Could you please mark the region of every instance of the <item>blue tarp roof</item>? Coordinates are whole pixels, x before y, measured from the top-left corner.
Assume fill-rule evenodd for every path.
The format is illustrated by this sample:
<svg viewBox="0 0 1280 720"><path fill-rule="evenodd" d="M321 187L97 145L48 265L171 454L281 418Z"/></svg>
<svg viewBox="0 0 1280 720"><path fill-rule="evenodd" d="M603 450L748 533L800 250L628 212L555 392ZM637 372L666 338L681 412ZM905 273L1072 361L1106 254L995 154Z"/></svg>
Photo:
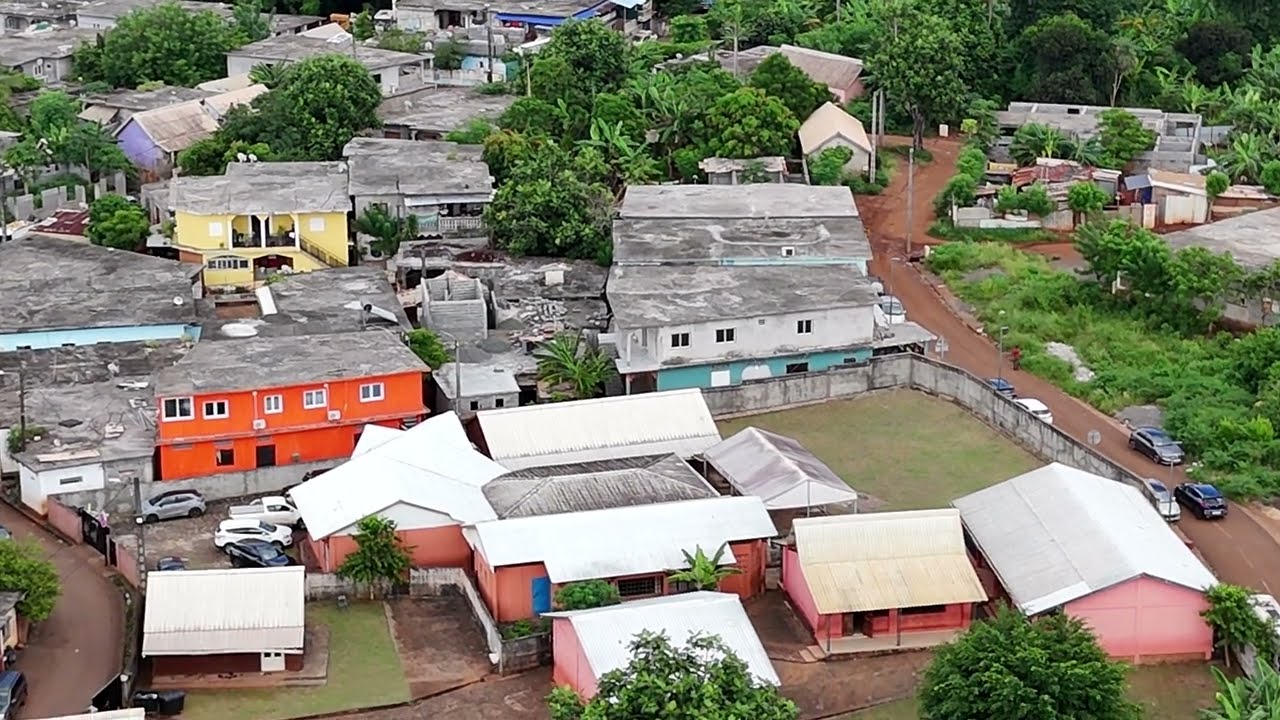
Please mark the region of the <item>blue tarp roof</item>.
<svg viewBox="0 0 1280 720"><path fill-rule="evenodd" d="M570 16L562 15L553 15L518 13L509 13L499 12L495 15L500 22L521 23L530 25L548 27L555 27L570 19L588 19L596 16L600 7L608 3L603 0L589 7L574 13Z"/></svg>

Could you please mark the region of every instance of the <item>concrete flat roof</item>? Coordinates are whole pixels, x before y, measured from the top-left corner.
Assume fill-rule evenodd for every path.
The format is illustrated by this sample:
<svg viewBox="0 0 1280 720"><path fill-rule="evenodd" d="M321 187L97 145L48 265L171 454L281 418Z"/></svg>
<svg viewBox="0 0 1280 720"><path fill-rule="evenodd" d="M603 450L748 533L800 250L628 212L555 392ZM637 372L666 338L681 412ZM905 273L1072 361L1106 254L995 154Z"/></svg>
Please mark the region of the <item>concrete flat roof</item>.
<svg viewBox="0 0 1280 720"><path fill-rule="evenodd" d="M351 208L345 164L340 162L256 162L230 164L225 175L175 178L172 185L171 209L201 215L308 212L348 212Z"/></svg>
<svg viewBox="0 0 1280 720"><path fill-rule="evenodd" d="M745 185L640 185L628 187L619 208L619 218L696 218L719 219L746 218L762 219L787 218L857 218L858 212L851 190L843 186L813 186L790 183L777 184L761 183Z"/></svg>
<svg viewBox="0 0 1280 720"><path fill-rule="evenodd" d="M96 37L95 31L72 28L59 28L28 34L10 34L0 35L0 63L7 67L16 67L42 59L56 59L70 57L81 43Z"/></svg>
<svg viewBox="0 0 1280 720"><path fill-rule="evenodd" d="M810 261L817 259L854 261L870 259L871 249L860 218L815 218L810 219L790 218L741 218L722 220L695 218L660 219L618 219L613 225L614 261L620 263L649 262L715 262L726 259L784 261L787 257Z"/></svg>
<svg viewBox="0 0 1280 720"><path fill-rule="evenodd" d="M243 57L277 63L294 62L313 57L334 54L352 55L350 41L337 43L323 39L298 35L283 35L258 41L228 52L228 57ZM428 58L416 54L393 51L357 44L355 48L355 59L371 71L407 65L424 63Z"/></svg>
<svg viewBox="0 0 1280 720"><path fill-rule="evenodd" d="M144 379L131 386L126 382L110 382L27 389L27 428L42 427L41 440L29 442L16 459L36 471L111 461L150 457L154 452L155 412L153 393ZM3 403L6 426L17 426L17 397Z"/></svg>
<svg viewBox="0 0 1280 720"><path fill-rule="evenodd" d="M1171 233L1163 236L1174 250L1190 247L1201 247L1216 253L1227 253L1239 264L1249 269L1259 269L1269 266L1280 259L1280 245L1275 241L1280 232L1280 208L1250 212L1234 217Z"/></svg>
<svg viewBox="0 0 1280 720"><path fill-rule="evenodd" d="M439 141L421 141L358 137L350 141L343 149L349 168L349 187L351 196L380 195L446 195L493 194L493 180L488 165L481 160L482 147Z"/></svg>
<svg viewBox="0 0 1280 720"><path fill-rule="evenodd" d="M274 337L322 335L378 329L411 330L412 326L383 270L368 265L320 270L284 276L261 292L269 293L276 310L275 314L221 321L201 338L207 340L243 339L250 329L257 337ZM379 314L379 310L393 316L395 321L387 320ZM375 310L366 314L362 308L370 304Z"/></svg>
<svg viewBox="0 0 1280 720"><path fill-rule="evenodd" d="M485 95L471 88L442 86L437 88L423 88L387 98L379 107L378 114L386 125L403 126L417 130L443 133L462 128L475 119L495 120L516 100L516 96L507 94L497 95Z"/></svg>

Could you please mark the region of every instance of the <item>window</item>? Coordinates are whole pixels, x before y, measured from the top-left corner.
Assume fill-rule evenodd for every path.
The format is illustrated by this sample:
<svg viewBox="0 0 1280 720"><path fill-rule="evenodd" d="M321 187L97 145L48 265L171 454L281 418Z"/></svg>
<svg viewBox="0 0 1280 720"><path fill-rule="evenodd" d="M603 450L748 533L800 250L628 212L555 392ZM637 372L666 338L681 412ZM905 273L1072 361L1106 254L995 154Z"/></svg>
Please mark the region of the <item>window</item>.
<svg viewBox="0 0 1280 720"><path fill-rule="evenodd" d="M470 410L474 411L478 411L480 409L480 405L479 401L474 400L469 402L469 406Z"/></svg>
<svg viewBox="0 0 1280 720"><path fill-rule="evenodd" d="M808 362L802 362L800 363L790 363L785 366L785 374L800 374L809 372L809 366Z"/></svg>
<svg viewBox="0 0 1280 720"><path fill-rule="evenodd" d="M671 348L690 347L690 333L673 333L671 336Z"/></svg>
<svg viewBox="0 0 1280 720"><path fill-rule="evenodd" d="M812 319L805 319L803 320L798 320L796 326L797 334L812 334Z"/></svg>
<svg viewBox="0 0 1280 720"><path fill-rule="evenodd" d="M655 575L647 577L622 579L617 581L617 586L620 597L637 597L657 595L660 587L658 579Z"/></svg>
<svg viewBox="0 0 1280 720"><path fill-rule="evenodd" d="M384 399L384 387L383 383L373 383L360 385L360 402L370 402Z"/></svg>
<svg viewBox="0 0 1280 720"><path fill-rule="evenodd" d="M782 257L786 258L795 257L795 247L791 246L785 246L781 248L781 253Z"/></svg>
<svg viewBox="0 0 1280 720"><path fill-rule="evenodd" d="M235 461L234 456L234 449L215 449L215 456L216 466L223 467L234 465Z"/></svg>
<svg viewBox="0 0 1280 720"><path fill-rule="evenodd" d="M283 399L281 395L269 395L264 397L263 402L263 410L265 414L278 414L283 412Z"/></svg>
<svg viewBox="0 0 1280 720"><path fill-rule="evenodd" d="M946 611L946 605L933 605L929 606L925 606L906 608L901 609L901 614L908 615L938 614Z"/></svg>
<svg viewBox="0 0 1280 720"><path fill-rule="evenodd" d="M216 401L207 401L203 403L203 417L206 419L217 419L229 417L228 401L224 400L218 400Z"/></svg>
<svg viewBox="0 0 1280 720"><path fill-rule="evenodd" d="M208 227L208 234L212 237L222 237L224 234L223 224L218 221L210 221Z"/></svg>
<svg viewBox="0 0 1280 720"><path fill-rule="evenodd" d="M209 260L207 264L207 268L213 270L227 270L248 269L250 266L248 259L233 257L220 257Z"/></svg>
<svg viewBox="0 0 1280 720"><path fill-rule="evenodd" d="M494 403L495 408L502 408L506 405L503 398L495 398Z"/></svg>
<svg viewBox="0 0 1280 720"><path fill-rule="evenodd" d="M59 485L62 486L74 485L83 482L83 476L70 476L70 477L59 478Z"/></svg>
<svg viewBox="0 0 1280 720"><path fill-rule="evenodd" d="M734 328L724 328L716 330L716 343L731 343L735 341L736 332Z"/></svg>
<svg viewBox="0 0 1280 720"><path fill-rule="evenodd" d="M317 389L313 390L305 391L303 401L304 409L313 409L325 407L327 404L327 393L325 389Z"/></svg>
<svg viewBox="0 0 1280 720"><path fill-rule="evenodd" d="M322 217L310 217L308 223L308 227L311 232L323 232L325 229L325 219Z"/></svg>
<svg viewBox="0 0 1280 720"><path fill-rule="evenodd" d="M180 398L168 398L163 401L163 413L162 418L166 421L185 420L194 418L193 404L192 398L188 397Z"/></svg>

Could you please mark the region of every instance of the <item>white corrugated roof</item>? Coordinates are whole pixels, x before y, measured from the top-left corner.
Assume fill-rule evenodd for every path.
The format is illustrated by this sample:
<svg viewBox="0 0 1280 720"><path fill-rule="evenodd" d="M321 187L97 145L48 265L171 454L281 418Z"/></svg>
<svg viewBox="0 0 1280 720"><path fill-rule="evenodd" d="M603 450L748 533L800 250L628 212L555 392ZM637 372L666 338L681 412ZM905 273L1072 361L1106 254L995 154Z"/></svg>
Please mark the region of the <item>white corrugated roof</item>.
<svg viewBox="0 0 1280 720"><path fill-rule="evenodd" d="M777 533L762 501L754 497L721 497L704 499L481 522L463 530L471 545L482 552L492 568L543 562L552 582L557 583L673 570L686 566L682 550L692 552L699 546L710 554L727 542L773 537ZM724 562L733 562L732 551L726 550Z"/></svg>
<svg viewBox="0 0 1280 720"><path fill-rule="evenodd" d="M471 447L456 415L451 412L431 418L353 457L345 463L294 488L291 494L311 536L319 540L399 503L404 503L445 514L461 523L478 522L496 517L482 490L483 485L508 471Z"/></svg>
<svg viewBox="0 0 1280 720"><path fill-rule="evenodd" d="M754 427L748 427L706 451L703 457L741 494L761 497L769 509L793 509L856 501L859 496L844 481L796 440Z"/></svg>
<svg viewBox="0 0 1280 720"><path fill-rule="evenodd" d="M819 613L829 614L979 602L988 599L966 553L959 511L951 508L796 519L793 524L799 563Z"/></svg>
<svg viewBox="0 0 1280 720"><path fill-rule="evenodd" d="M663 633L677 647L683 646L693 635L716 635L723 641L726 647L746 663L748 670L758 681L776 686L780 685L780 680L737 595L714 592L693 592L580 611L547 613L549 617L565 618L571 623L581 648L596 679L613 670L625 668L633 658L629 646L641 631Z"/></svg>
<svg viewBox="0 0 1280 720"><path fill-rule="evenodd" d="M405 431L399 429L370 424L364 427L353 451L351 458L358 457L402 435Z"/></svg>
<svg viewBox="0 0 1280 720"><path fill-rule="evenodd" d="M477 416L490 456L512 470L535 466L572 463L641 455L676 454L685 459L701 453L722 440L700 390L689 389L480 411Z"/></svg>
<svg viewBox="0 0 1280 720"><path fill-rule="evenodd" d="M967 528L1015 603L1027 614L1037 614L1141 575L1202 591L1217 582L1214 576L1178 537L1137 488L1055 462L954 501Z"/></svg>
<svg viewBox="0 0 1280 720"><path fill-rule="evenodd" d="M292 651L301 650L304 640L304 567L295 566L263 569L228 569L149 573L148 577L142 654L149 657L165 655L199 655Z"/></svg>

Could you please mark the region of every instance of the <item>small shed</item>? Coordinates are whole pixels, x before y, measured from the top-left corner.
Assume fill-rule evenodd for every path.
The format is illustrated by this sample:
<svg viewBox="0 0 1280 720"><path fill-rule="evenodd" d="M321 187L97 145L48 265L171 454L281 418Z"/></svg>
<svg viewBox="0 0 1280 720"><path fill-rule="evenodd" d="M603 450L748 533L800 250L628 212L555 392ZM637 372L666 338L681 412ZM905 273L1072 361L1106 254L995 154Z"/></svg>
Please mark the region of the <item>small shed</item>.
<svg viewBox="0 0 1280 720"><path fill-rule="evenodd" d="M304 568L299 566L257 569L225 569L153 573L148 576L147 599L144 617L142 657L151 659L155 676L176 676L202 674L296 671L302 669L305 631Z"/></svg>
<svg viewBox="0 0 1280 720"><path fill-rule="evenodd" d="M1209 199L1205 184L1205 177L1201 175L1152 169L1143 174L1125 177L1124 182L1125 191L1133 203L1156 205L1156 226L1201 224L1209 221Z"/></svg>
<svg viewBox="0 0 1280 720"><path fill-rule="evenodd" d="M693 592L684 594L635 601L593 609L547 614L552 618L553 680L557 686L568 685L586 700L596 695L599 677L611 671L625 668L631 659L630 644L638 634L645 631L664 634L676 647L684 645L695 635L716 635L746 666L756 682L776 686L782 684L738 597L731 594L712 592Z"/></svg>
<svg viewBox="0 0 1280 720"><path fill-rule="evenodd" d="M872 146L861 121L849 114L833 103L827 102L813 112L799 128L798 133L802 152L805 157L811 157L833 147L846 147L854 154L846 167L850 171L864 174L869 171Z"/></svg>
<svg viewBox="0 0 1280 720"><path fill-rule="evenodd" d="M828 653L875 652L889 649L926 647L947 642L970 625L975 605L988 599L966 552L959 512L952 508L797 519L794 526L795 543L783 550L782 584L793 606Z"/></svg>
<svg viewBox="0 0 1280 720"><path fill-rule="evenodd" d="M437 386L436 408L451 410L463 416L471 415L481 410L498 409L519 406L520 386L511 370L503 367L451 362L442 365L431 374Z"/></svg>
<svg viewBox="0 0 1280 720"><path fill-rule="evenodd" d="M1134 663L1209 659L1213 649L1213 631L1199 614L1209 606L1203 593L1218 581L1162 518L1145 495L1135 487L1056 462L955 500L989 597L1004 599L1028 616L1060 611L1088 623L1109 656Z"/></svg>

